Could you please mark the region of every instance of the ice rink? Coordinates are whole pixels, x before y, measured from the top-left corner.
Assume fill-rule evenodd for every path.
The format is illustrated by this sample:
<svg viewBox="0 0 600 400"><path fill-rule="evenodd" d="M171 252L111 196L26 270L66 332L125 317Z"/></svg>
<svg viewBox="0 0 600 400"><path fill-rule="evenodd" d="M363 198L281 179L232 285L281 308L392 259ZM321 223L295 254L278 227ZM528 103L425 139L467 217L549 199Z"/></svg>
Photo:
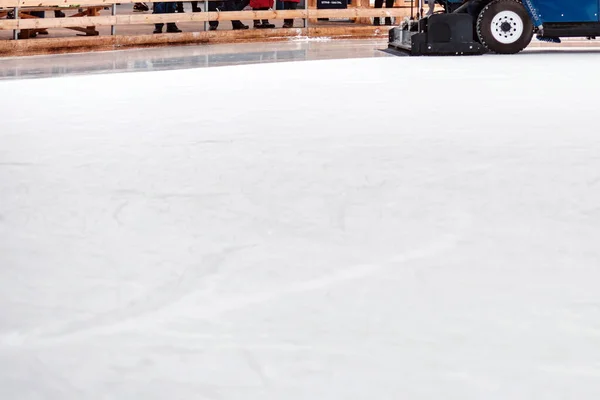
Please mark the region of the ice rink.
<svg viewBox="0 0 600 400"><path fill-rule="evenodd" d="M0 133L0 400L37 400L214 400L597 400L600 396L600 137L596 96L600 86L600 50L533 50L514 56L414 58L365 53L333 57L300 56L289 62L90 74L53 74L51 65L38 64L46 78L0 80L2 119Z"/></svg>

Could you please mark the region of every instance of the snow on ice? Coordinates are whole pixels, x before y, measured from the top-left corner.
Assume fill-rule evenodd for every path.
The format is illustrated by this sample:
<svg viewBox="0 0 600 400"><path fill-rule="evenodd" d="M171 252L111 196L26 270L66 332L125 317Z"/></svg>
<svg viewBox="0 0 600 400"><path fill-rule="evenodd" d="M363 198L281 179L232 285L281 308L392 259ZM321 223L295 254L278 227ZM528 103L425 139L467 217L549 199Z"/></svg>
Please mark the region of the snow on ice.
<svg viewBox="0 0 600 400"><path fill-rule="evenodd" d="M2 82L0 153L0 398L8 400L43 399L225 399L229 400L402 399L596 399L600 397L600 143L596 97L600 80L593 72L600 61L598 53L527 53L511 57L419 58L384 58L322 61Z"/></svg>

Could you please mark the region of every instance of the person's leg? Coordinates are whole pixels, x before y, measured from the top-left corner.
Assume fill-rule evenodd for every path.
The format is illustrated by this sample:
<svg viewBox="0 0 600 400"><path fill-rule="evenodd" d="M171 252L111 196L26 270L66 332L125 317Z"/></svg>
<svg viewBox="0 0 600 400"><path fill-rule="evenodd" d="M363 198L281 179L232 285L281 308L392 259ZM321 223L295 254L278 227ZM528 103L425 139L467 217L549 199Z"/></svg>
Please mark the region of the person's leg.
<svg viewBox="0 0 600 400"><path fill-rule="evenodd" d="M171 22L167 23L167 32L170 33L177 33L182 32L176 25L174 22ZM177 9L177 4L173 2L167 3L166 9L168 11L166 12L171 14L176 13Z"/></svg>
<svg viewBox="0 0 600 400"><path fill-rule="evenodd" d="M386 8L393 8L394 4L394 0L385 0L385 4ZM392 25L392 21L391 17L386 17L385 20L385 25L389 26Z"/></svg>
<svg viewBox="0 0 600 400"><path fill-rule="evenodd" d="M219 3L215 1L209 1L208 4L208 11L210 12L214 12L218 11L218 9ZM209 21L209 29L212 30L217 30L217 29L219 25L219 21Z"/></svg>
<svg viewBox="0 0 600 400"><path fill-rule="evenodd" d="M253 22L254 29L255 28L265 28L262 25L261 21L257 19L256 18ZM254 8L253 6L252 10L255 11L259 11L263 9L261 8Z"/></svg>
<svg viewBox="0 0 600 400"><path fill-rule="evenodd" d="M153 6L153 14L162 14L166 12L166 4L168 3L162 2L155 2ZM157 34L162 33L162 31L164 24L162 23L156 23L155 25L155 29L153 33Z"/></svg>
<svg viewBox="0 0 600 400"><path fill-rule="evenodd" d="M270 28L275 28L275 25L270 23L268 19L263 19L262 22L262 26L263 28L267 28L272 29ZM268 7L263 7L265 8L261 8L261 10L266 11L270 10L269 9Z"/></svg>
<svg viewBox="0 0 600 400"><path fill-rule="evenodd" d="M428 16L426 17L433 15L435 7L436 1L437 0L427 0L427 4L429 5L429 9L425 16Z"/></svg>
<svg viewBox="0 0 600 400"><path fill-rule="evenodd" d="M45 18L45 12L43 11L33 11L28 13L31 15L40 18ZM48 33L47 29L41 29L36 32L34 29L30 36L31 37L36 37L38 33L43 35L47 35Z"/></svg>
<svg viewBox="0 0 600 400"><path fill-rule="evenodd" d="M146 12L150 10L148 6L144 3L142 2L138 2L133 4L133 11L136 12Z"/></svg>
<svg viewBox="0 0 600 400"><path fill-rule="evenodd" d="M177 27L176 23L172 22L168 22L170 23L167 23L167 32L170 33L179 33L183 31Z"/></svg>
<svg viewBox="0 0 600 400"><path fill-rule="evenodd" d="M383 0L375 0L374 4L374 8L382 8L383 6ZM380 24L380 18L378 17L374 17L374 24L375 26L379 26Z"/></svg>
<svg viewBox="0 0 600 400"><path fill-rule="evenodd" d="M223 2L223 10L226 11L238 11L238 6L235 0L227 0ZM241 21L237 20L232 20L231 23L232 23L232 27L234 30L247 29L248 29L248 26L244 25Z"/></svg>
<svg viewBox="0 0 600 400"><path fill-rule="evenodd" d="M283 1L284 10L295 10L297 9L297 5L298 3L287 1ZM293 26L294 20L292 19L285 19L284 22L283 28L292 28Z"/></svg>

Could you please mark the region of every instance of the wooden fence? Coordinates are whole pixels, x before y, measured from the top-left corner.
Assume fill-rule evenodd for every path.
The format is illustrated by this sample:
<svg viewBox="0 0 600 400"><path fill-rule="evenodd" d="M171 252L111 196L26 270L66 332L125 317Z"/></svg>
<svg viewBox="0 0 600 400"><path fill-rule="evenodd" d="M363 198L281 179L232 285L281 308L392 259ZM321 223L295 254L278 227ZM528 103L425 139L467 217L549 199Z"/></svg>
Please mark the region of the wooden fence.
<svg viewBox="0 0 600 400"><path fill-rule="evenodd" d="M371 18L378 17L403 18L410 15L410 0L397 0L394 8L373 8L369 0L353 0L353 4L346 9L317 9L316 0L305 0L305 8L296 10L240 11L214 11L206 12L208 1L220 0L203 0L198 2L203 6L203 12L191 12L166 14L138 13L118 15L116 4L133 4L137 1L127 0L0 0L0 31L14 31L12 36L3 35L5 39L15 40L0 40L0 55L27 48L39 48L43 45L14 44L20 38L29 38L28 32L37 32L51 28L59 28L75 30L83 33L87 36L98 36L97 27L111 27L109 36L117 35L117 27L127 25L131 26L173 22L177 23L188 22L204 23L203 29L197 29L194 35L190 36L191 32L168 34L171 38L170 43L178 42L177 35L184 41L220 41L228 41L272 39L294 36L313 36L324 35L332 37L386 37L388 26L374 27ZM303 27L289 29L277 28L271 29L207 32L208 21L232 21L237 20L248 21L260 19L279 20L288 19L303 20ZM57 11L71 11L75 13L64 18L39 18L29 13L33 11ZM319 26L319 19L353 20L355 26ZM74 41L70 38L58 37L49 39L39 39L35 41L53 41L51 47L60 48L62 43L66 46L73 46ZM128 40L139 44L166 43L159 37L166 35L147 35L145 39ZM175 2L179 0L165 0L165 2ZM121 34L120 43L125 43ZM86 46L91 46L89 38ZM105 40L97 43L110 43ZM74 45L82 47L81 42ZM5 42L13 42L12 46Z"/></svg>

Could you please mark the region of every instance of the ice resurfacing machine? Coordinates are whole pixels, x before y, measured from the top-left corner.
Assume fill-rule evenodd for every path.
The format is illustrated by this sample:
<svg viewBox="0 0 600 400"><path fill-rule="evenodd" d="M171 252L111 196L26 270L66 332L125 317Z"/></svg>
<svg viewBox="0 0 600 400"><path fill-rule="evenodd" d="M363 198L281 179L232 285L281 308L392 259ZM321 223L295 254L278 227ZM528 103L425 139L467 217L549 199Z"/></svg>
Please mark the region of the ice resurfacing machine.
<svg viewBox="0 0 600 400"><path fill-rule="evenodd" d="M501 54L514 54L520 52L529 45L534 35L540 40L559 43L561 37L583 37L591 40L600 34L600 0L435 0L443 7L443 11L426 16L423 15L423 0L418 0L417 18L407 19L389 31L389 48L415 55L456 55L481 54L489 52Z"/></svg>

